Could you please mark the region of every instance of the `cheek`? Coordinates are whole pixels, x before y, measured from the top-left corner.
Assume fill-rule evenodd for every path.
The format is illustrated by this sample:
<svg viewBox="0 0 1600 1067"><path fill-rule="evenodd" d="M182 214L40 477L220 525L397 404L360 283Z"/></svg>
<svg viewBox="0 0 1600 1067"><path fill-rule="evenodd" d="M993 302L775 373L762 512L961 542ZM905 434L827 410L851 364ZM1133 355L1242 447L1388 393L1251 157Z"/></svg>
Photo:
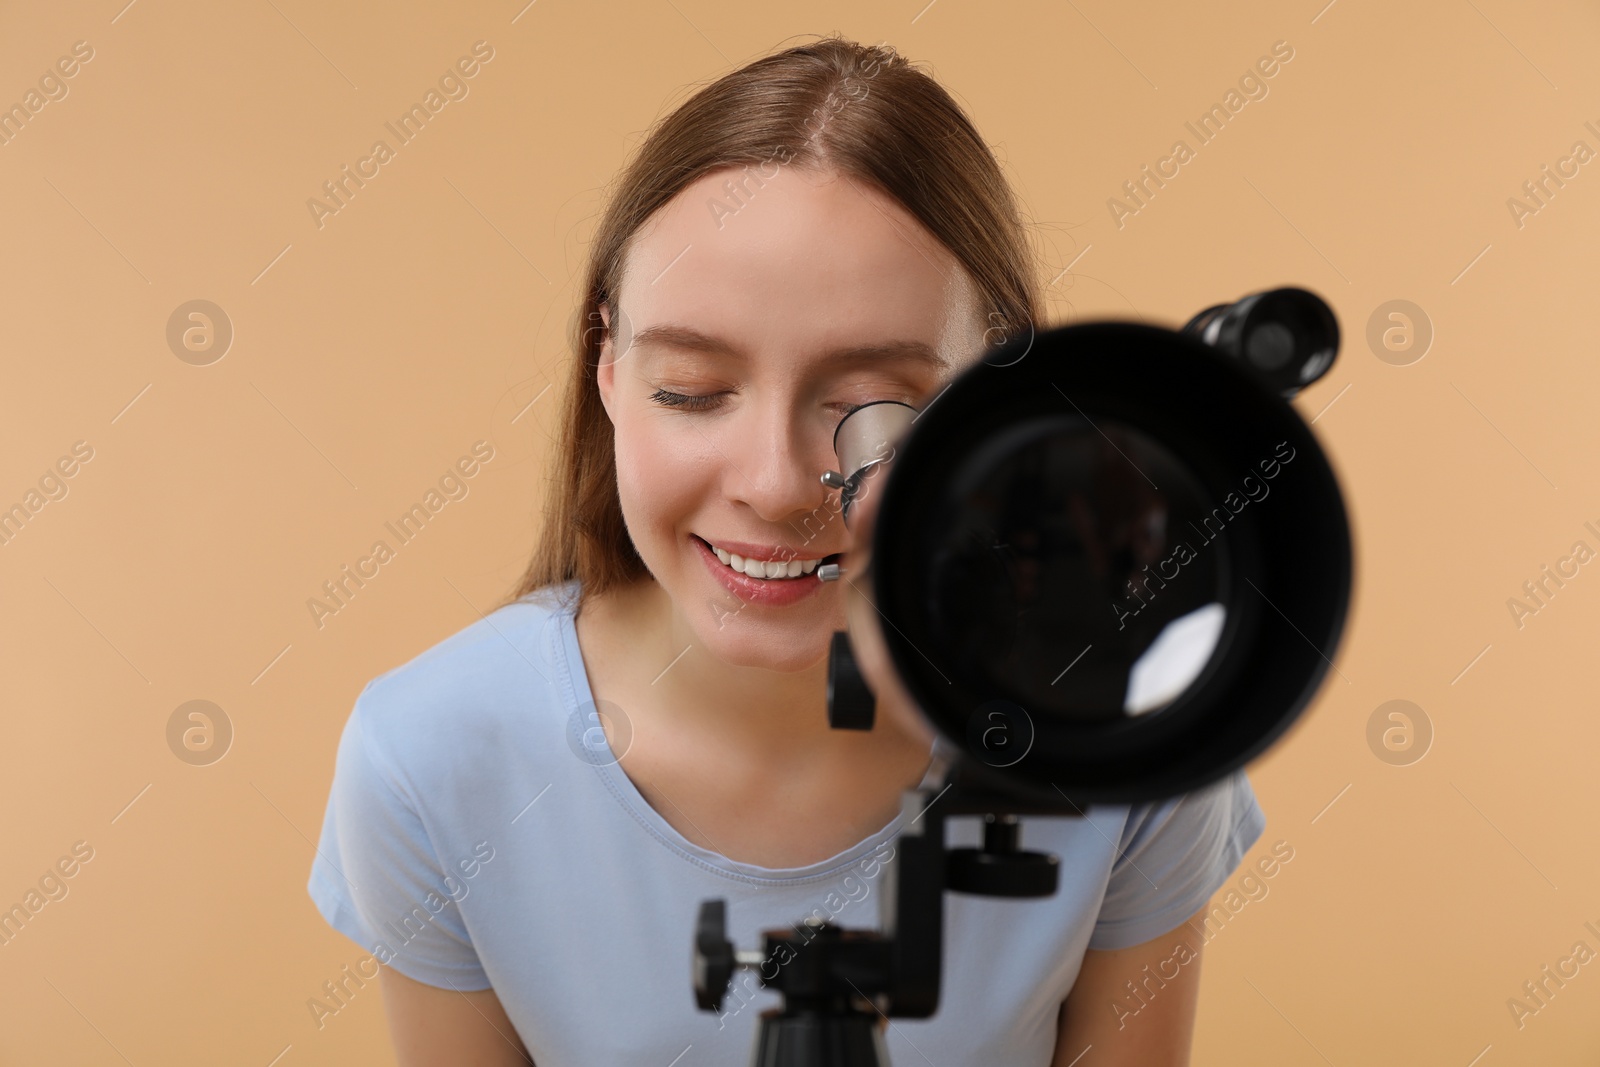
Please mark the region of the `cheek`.
<svg viewBox="0 0 1600 1067"><path fill-rule="evenodd" d="M630 533L644 552L644 542L671 539L688 516L699 508L714 485L717 456L704 437L681 420L654 418L646 415L623 421L616 433L618 493Z"/></svg>

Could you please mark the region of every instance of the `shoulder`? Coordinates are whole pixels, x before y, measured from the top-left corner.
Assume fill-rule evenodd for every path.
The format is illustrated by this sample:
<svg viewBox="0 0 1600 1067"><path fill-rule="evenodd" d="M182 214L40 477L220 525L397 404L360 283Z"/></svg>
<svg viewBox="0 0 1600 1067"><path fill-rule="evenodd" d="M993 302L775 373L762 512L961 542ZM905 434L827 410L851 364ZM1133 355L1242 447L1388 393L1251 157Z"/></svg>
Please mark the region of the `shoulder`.
<svg viewBox="0 0 1600 1067"><path fill-rule="evenodd" d="M1090 949L1110 949L1131 946L1176 926L1206 903L1263 833L1266 821L1244 769L1236 770L1201 788L1159 802L1135 805L1127 810Z"/></svg>
<svg viewBox="0 0 1600 1067"><path fill-rule="evenodd" d="M1119 849L1123 859L1154 853L1178 854L1237 846L1238 840L1244 840L1246 847L1260 835L1265 820L1245 771L1241 768L1192 791L1159 801L1133 805L1128 808Z"/></svg>
<svg viewBox="0 0 1600 1067"><path fill-rule="evenodd" d="M570 625L572 583L561 587L548 587L487 614L396 667L370 680L357 698L350 718L368 758L390 781L421 796L459 767L483 767L487 759L525 741L543 717L564 714L567 664L563 645L564 625Z"/></svg>

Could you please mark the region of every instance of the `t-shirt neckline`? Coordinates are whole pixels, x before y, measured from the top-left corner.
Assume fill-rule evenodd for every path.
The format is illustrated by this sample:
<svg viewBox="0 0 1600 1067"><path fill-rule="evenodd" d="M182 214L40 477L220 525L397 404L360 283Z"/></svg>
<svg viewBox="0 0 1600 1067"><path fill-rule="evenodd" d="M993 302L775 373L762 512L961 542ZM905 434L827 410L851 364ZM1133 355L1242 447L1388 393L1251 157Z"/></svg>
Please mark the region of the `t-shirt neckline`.
<svg viewBox="0 0 1600 1067"><path fill-rule="evenodd" d="M898 812L887 824L863 840L826 859L800 867L774 868L734 860L687 839L645 799L620 765L602 733L608 759L592 764L618 802L655 838L680 857L697 866L742 881L789 885L824 879L854 865L899 833L904 814ZM574 621L575 600L569 593L554 610L559 612L566 694L572 708L596 707ZM949 760L938 738L930 750L930 765L919 786L927 789L941 778ZM569 723L579 717L568 715Z"/></svg>

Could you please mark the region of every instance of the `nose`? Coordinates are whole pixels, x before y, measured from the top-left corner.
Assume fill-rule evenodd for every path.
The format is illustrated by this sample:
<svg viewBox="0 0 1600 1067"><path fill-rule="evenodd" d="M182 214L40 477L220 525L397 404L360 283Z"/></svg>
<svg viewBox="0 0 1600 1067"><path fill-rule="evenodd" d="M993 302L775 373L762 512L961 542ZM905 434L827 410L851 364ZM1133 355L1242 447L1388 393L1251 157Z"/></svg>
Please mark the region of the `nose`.
<svg viewBox="0 0 1600 1067"><path fill-rule="evenodd" d="M830 491L820 483L821 473L834 465L827 428L809 424L788 401L773 396L768 403L747 405L722 445L730 462L724 489L729 499L748 506L752 512L776 531L790 525L797 536L814 536L818 512L826 502Z"/></svg>

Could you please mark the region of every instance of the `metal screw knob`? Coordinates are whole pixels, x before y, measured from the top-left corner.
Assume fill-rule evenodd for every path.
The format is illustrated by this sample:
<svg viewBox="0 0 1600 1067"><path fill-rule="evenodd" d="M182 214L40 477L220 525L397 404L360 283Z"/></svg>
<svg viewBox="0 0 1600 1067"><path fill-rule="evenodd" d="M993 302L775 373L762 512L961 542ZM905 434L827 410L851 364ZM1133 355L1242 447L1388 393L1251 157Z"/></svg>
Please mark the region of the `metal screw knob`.
<svg viewBox="0 0 1600 1067"><path fill-rule="evenodd" d="M693 982L697 1006L704 1011L718 1011L731 980L736 964L734 945L726 938L726 902L721 899L703 901L699 913L694 945L693 966Z"/></svg>

